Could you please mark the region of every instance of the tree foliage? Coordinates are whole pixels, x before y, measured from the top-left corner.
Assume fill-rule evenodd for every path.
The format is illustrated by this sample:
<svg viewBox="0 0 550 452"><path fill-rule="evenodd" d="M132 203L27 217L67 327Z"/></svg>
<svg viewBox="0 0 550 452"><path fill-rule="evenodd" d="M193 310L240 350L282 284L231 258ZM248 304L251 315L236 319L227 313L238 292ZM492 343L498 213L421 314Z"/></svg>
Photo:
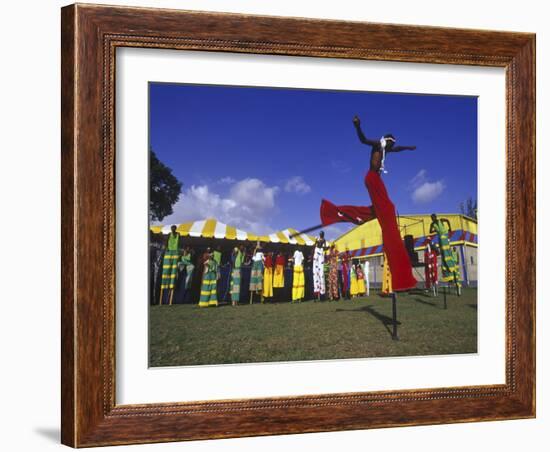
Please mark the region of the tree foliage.
<svg viewBox="0 0 550 452"><path fill-rule="evenodd" d="M470 217L477 220L477 210L478 208L477 203L477 199L473 199L470 195L470 197L468 197L466 201L461 201L459 207L462 214Z"/></svg>
<svg viewBox="0 0 550 452"><path fill-rule="evenodd" d="M173 174L171 169L159 160L153 150L150 148L150 183L149 206L149 216L151 221L160 221L167 216L173 213L173 206L178 200L181 192L182 184Z"/></svg>

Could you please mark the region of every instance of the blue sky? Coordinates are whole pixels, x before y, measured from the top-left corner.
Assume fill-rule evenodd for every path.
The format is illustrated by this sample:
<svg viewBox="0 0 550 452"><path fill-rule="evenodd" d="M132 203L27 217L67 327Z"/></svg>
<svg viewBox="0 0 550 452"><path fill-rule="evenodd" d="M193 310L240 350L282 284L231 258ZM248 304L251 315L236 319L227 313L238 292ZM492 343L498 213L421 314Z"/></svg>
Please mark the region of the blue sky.
<svg viewBox="0 0 550 452"><path fill-rule="evenodd" d="M417 150L388 155L386 162L387 174L383 175L388 191L400 214L443 212L458 212L460 202L470 196L477 197L477 97L441 96L341 91L167 84L150 83L150 144L161 161L168 165L183 183L182 193L172 215L163 220L162 224L179 223L212 217L252 233L263 234L290 227L302 229L319 223L319 205L323 197L337 204L371 205L363 180L369 164L370 148L359 142L352 123L354 114L360 115L364 134L376 140L388 132L397 137L397 144L417 146ZM326 231L330 239L346 231L348 226L341 224Z"/></svg>

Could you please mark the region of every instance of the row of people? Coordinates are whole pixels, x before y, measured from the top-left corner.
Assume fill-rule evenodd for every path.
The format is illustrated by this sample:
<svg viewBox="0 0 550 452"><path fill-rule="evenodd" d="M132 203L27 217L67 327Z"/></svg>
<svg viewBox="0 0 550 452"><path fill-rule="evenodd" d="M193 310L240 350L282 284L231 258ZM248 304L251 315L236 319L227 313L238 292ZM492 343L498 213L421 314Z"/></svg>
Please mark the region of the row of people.
<svg viewBox="0 0 550 452"><path fill-rule="evenodd" d="M271 299L278 290L280 295L289 284L285 284L285 268L291 287L288 297L294 302L302 301L306 293L304 269L307 264L313 277L309 279L308 293L312 292L315 299L327 298L333 300L368 294L368 268L368 264L352 264L348 253L344 253L341 260L335 246L327 246L322 233L312 253L304 252L297 247L292 254L286 255L282 252L265 251L259 242L254 249L242 245L234 248L231 253L225 253L225 260L222 264L222 253L221 248L214 249L208 248L197 257L193 248L182 244L174 226L166 241L163 258L157 242L156 247L156 256L152 256L153 278L160 273L160 304L172 304L175 286L184 291L191 289L195 268L199 269L200 282L199 307L217 306L220 295L218 285L220 278L220 267L230 267L228 290L233 306L244 300L244 294L248 294L248 301L252 302L255 296L261 300ZM251 268L247 291L241 287L243 267ZM159 272L160 261L163 262Z"/></svg>
<svg viewBox="0 0 550 452"><path fill-rule="evenodd" d="M257 297L262 301L273 298L275 292L286 293L285 286L285 269L290 269L291 289L287 295L293 302L303 301L306 292L304 270L306 264L311 271L310 285L307 292L312 294L315 300L321 299L336 300L342 297L351 298L369 294L369 261L360 263L353 259L349 251L339 254L334 245L326 245L322 231L311 253L306 252L307 256L298 247L291 255L286 255L282 252L264 251L260 242L253 248L240 245L225 255L225 261L222 265L222 252L220 247L215 249L207 248L197 260L193 247L187 246L180 248L180 237L174 228L165 243L160 289L161 303L164 298L164 290L168 290L167 303L171 304L176 283L180 275L184 275L178 283L186 292L190 288L195 268L199 265L200 286L199 303L201 307L216 306L220 297L218 285L221 266L230 267L227 287L232 304L236 305L247 297L250 303ZM440 247L428 241L424 254L425 272L425 289L434 291L438 281L438 252ZM248 290L242 290L242 267L251 268L250 280L246 282ZM386 267L382 281L389 280L390 270ZM458 263L456 251L451 249L453 260ZM392 292L389 283L385 290Z"/></svg>

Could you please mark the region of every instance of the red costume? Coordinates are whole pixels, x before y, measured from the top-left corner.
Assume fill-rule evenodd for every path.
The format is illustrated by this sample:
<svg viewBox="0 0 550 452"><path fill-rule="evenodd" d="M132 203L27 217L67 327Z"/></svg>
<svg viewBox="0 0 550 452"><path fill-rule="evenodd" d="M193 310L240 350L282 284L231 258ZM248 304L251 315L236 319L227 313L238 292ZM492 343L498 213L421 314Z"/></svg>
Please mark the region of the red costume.
<svg viewBox="0 0 550 452"><path fill-rule="evenodd" d="M351 206L337 206L323 199L321 206L321 220L324 226L337 222L350 222L358 224L377 218L382 231L383 245L388 261L392 277L393 291L403 291L416 287L416 281L412 273L412 266L397 225L395 207L388 195L386 188L379 173L370 169L365 176L365 184L373 205L369 207Z"/></svg>
<svg viewBox="0 0 550 452"><path fill-rule="evenodd" d="M426 246L424 254L425 274L425 283L426 289L430 289L433 285L437 283L438 279L437 260L437 255L434 249Z"/></svg>

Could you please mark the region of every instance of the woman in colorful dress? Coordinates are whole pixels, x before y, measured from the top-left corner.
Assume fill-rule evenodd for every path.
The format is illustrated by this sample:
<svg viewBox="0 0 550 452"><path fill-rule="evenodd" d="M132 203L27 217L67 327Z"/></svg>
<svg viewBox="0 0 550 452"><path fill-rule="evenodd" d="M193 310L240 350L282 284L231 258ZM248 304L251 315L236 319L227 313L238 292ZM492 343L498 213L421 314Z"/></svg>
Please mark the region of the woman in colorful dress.
<svg viewBox="0 0 550 452"><path fill-rule="evenodd" d="M384 295L389 295L393 292L392 283L392 277L388 261L388 260L385 253L384 256L383 272L382 281L382 286L381 293Z"/></svg>
<svg viewBox="0 0 550 452"><path fill-rule="evenodd" d="M356 269L356 265L357 264L353 263L350 266L350 295L352 299L356 297L359 293L358 289L358 285Z"/></svg>
<svg viewBox="0 0 550 452"><path fill-rule="evenodd" d="M292 297L292 302L301 302L305 295L305 282L303 265L304 257L303 253L298 249L296 249L292 257L293 267Z"/></svg>
<svg viewBox="0 0 550 452"><path fill-rule="evenodd" d="M365 292L366 296L370 296L370 283L369 279L370 273L370 264L368 260L364 260L362 268L363 268L365 287L366 291Z"/></svg>
<svg viewBox="0 0 550 452"><path fill-rule="evenodd" d="M178 274L179 244L180 235L177 231L177 228L174 224L171 228L171 232L168 236L166 244L166 249L164 254L162 267L161 286L160 297L159 304L163 304L164 290L167 289L168 291L169 304L172 304L172 302L176 280Z"/></svg>
<svg viewBox="0 0 550 452"><path fill-rule="evenodd" d="M338 253L334 244L330 248L328 256L329 269L328 274L328 292L329 300L334 301L339 299L338 280Z"/></svg>
<svg viewBox="0 0 550 452"><path fill-rule="evenodd" d="M261 295L263 287L263 281L264 259L265 259L260 243L258 242L255 249L253 253L252 261L252 265L249 289L250 291L250 305L253 301L254 292Z"/></svg>
<svg viewBox="0 0 550 452"><path fill-rule="evenodd" d="M209 247L203 257L203 275L200 294L199 307L218 306L217 295L217 264L211 253Z"/></svg>
<svg viewBox="0 0 550 452"><path fill-rule="evenodd" d="M280 252L276 255L275 264L275 268L273 282L273 288L284 288L285 283L284 278L285 256Z"/></svg>
<svg viewBox="0 0 550 452"><path fill-rule="evenodd" d="M431 215L432 222L430 228L430 234L436 234L438 238L441 257L441 266L442 276L441 280L445 282L452 282L456 285L457 291L460 295L460 279L458 265L452 252L449 240L449 235L452 231L450 221L444 218L438 219L435 213Z"/></svg>
<svg viewBox="0 0 550 452"><path fill-rule="evenodd" d="M358 296L364 296L366 291L365 286L365 277L363 272L363 268L361 264L362 263L357 263L356 266L357 283L358 291Z"/></svg>
<svg viewBox="0 0 550 452"><path fill-rule="evenodd" d="M235 247L232 254L232 263L231 282L230 291L232 303L232 306L237 306L240 300L240 294L241 288L240 284L241 278L241 268L243 261L243 255L242 246L240 247Z"/></svg>
<svg viewBox="0 0 550 452"><path fill-rule="evenodd" d="M185 291L189 289L192 278L194 267L193 262L192 264L193 254L192 250L188 245L184 250L181 257L180 262L178 265L181 271L185 271L185 275L184 286L183 288Z"/></svg>
<svg viewBox="0 0 550 452"><path fill-rule="evenodd" d="M436 290L436 286L438 278L437 263L437 254L434 247L432 246L431 242L428 242L425 249L424 254L425 280L425 286L426 290L432 290L435 295Z"/></svg>
<svg viewBox="0 0 550 452"><path fill-rule="evenodd" d="M314 297L320 302L321 295L325 294L324 264L324 259L326 244L324 237L324 233L322 230L319 237L316 241L314 246L313 259L313 275Z"/></svg>
<svg viewBox="0 0 550 452"><path fill-rule="evenodd" d="M350 293L350 264L351 258L350 253L348 248L346 246L346 249L342 256L342 288L343 290L342 297L349 299Z"/></svg>
<svg viewBox="0 0 550 452"><path fill-rule="evenodd" d="M263 289L262 296L263 294L262 303L265 298L273 298L273 253L269 252L265 257L264 266L263 285Z"/></svg>

